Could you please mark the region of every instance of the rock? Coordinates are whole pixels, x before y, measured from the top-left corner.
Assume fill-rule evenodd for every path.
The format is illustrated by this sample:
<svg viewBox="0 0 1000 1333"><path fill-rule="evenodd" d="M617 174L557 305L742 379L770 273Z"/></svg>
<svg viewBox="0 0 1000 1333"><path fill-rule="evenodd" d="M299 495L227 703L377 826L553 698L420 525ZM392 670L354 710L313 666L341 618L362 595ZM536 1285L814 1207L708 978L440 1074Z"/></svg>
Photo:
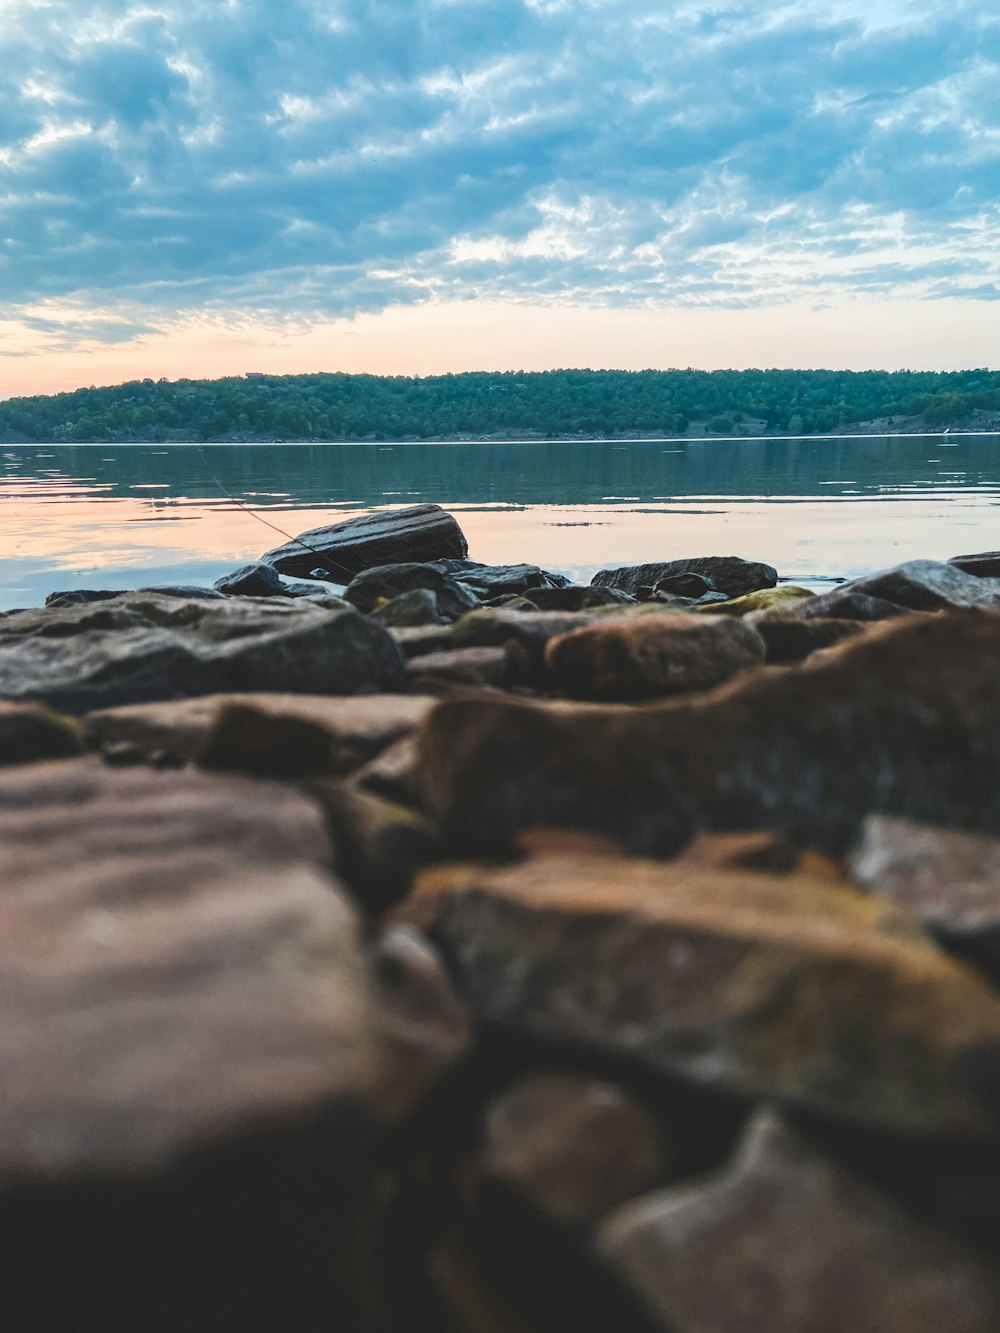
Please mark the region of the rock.
<svg viewBox="0 0 1000 1333"><path fill-rule="evenodd" d="M453 685L491 686L500 687L507 683L511 673L509 654L504 647L484 647L462 648L427 654L409 659L406 665L406 674L414 688L422 688L432 682Z"/></svg>
<svg viewBox="0 0 1000 1333"><path fill-rule="evenodd" d="M668 1152L664 1134L654 1117L630 1095L613 1084L576 1073L544 1072L531 1076L506 1091L489 1107L477 1167L487 1186L509 1191L547 1220L559 1226L582 1228L591 1226L618 1205L657 1186L667 1175Z"/></svg>
<svg viewBox="0 0 1000 1333"><path fill-rule="evenodd" d="M435 504L421 504L402 509L370 511L339 523L310 530L284 545L267 552L261 559L283 573L300 578L319 578L348 583L361 571L377 566L401 562L421 562L467 556L467 542L455 518Z"/></svg>
<svg viewBox="0 0 1000 1333"><path fill-rule="evenodd" d="M454 621L466 612L479 606L479 600L473 592L432 565L417 563L400 563L378 566L364 571L354 578L344 594L347 601L363 612L372 612L382 599L388 601L403 593L416 589L426 589L436 593L437 609L445 620Z"/></svg>
<svg viewBox="0 0 1000 1333"><path fill-rule="evenodd" d="M850 855L850 867L856 881L871 891L882 895L913 912L945 947L972 960L1000 980L1000 840L875 814L864 821L859 842Z"/></svg>
<svg viewBox="0 0 1000 1333"><path fill-rule="evenodd" d="M591 581L595 586L614 587L635 595L639 587L645 585L655 587L660 581L679 575L691 573L701 575L713 590L724 592L731 598L776 585L778 578L776 570L768 565L732 556L720 557L706 556L601 570Z"/></svg>
<svg viewBox="0 0 1000 1333"><path fill-rule="evenodd" d="M717 591L712 580L694 572L675 573L659 579L650 589L639 589L639 594L646 592L647 598L659 594L696 600L708 593Z"/></svg>
<svg viewBox="0 0 1000 1333"><path fill-rule="evenodd" d="M639 859L556 855L509 866L462 864L425 870L399 916L424 930L449 960L453 980L480 1020L539 1041L612 1055L639 1067L745 1097L776 1097L842 1120L909 1134L1000 1137L1000 1099L994 1075L1000 1055L1000 996L974 971L938 952L911 915L876 897L809 877L714 871Z"/></svg>
<svg viewBox="0 0 1000 1333"><path fill-rule="evenodd" d="M545 648L545 665L555 686L573 698L614 701L670 695L708 688L764 660L764 644L758 633L735 618L696 619L686 616L654 615L604 620L550 639Z"/></svg>
<svg viewBox="0 0 1000 1333"><path fill-rule="evenodd" d="M274 567L263 563L255 563L240 567L236 570L217 579L213 585L217 591L230 595L257 596L291 595Z"/></svg>
<svg viewBox="0 0 1000 1333"><path fill-rule="evenodd" d="M526 564L491 566L472 561L452 559L434 562L441 571L473 588L483 600L506 595L519 595L539 588L565 586L569 581L563 576L543 570L537 566Z"/></svg>
<svg viewBox="0 0 1000 1333"><path fill-rule="evenodd" d="M768 663L788 663L802 661L812 653L829 647L863 632L863 623L854 620L826 618L798 619L755 613L748 620L764 641Z"/></svg>
<svg viewBox="0 0 1000 1333"><path fill-rule="evenodd" d="M854 585L846 585L791 604L785 604L760 614L770 619L828 619L874 622L907 615L908 610L881 597L872 596L855 589Z"/></svg>
<svg viewBox="0 0 1000 1333"><path fill-rule="evenodd" d="M419 756L415 735L411 733L391 743L354 773L353 782L360 788L403 804L413 806L419 805Z"/></svg>
<svg viewBox="0 0 1000 1333"><path fill-rule="evenodd" d="M39 765L0 778L0 1009L0 1057L5 1079L0 1112L0 1215L4 1221L5 1297L12 1325L65 1333L88 1326L111 1333L285 1329L308 1333L320 1327L356 1328L352 1301L336 1272L372 1161L378 1119L374 1004L353 912L334 882L315 865L330 855L321 817L310 801L280 787L201 775L110 770L86 759Z"/></svg>
<svg viewBox="0 0 1000 1333"><path fill-rule="evenodd" d="M451 628L454 647L496 647L511 642L519 644L527 653L530 669L537 676L544 675L544 649L549 640L567 632L593 623L594 612L538 612L486 608L470 612Z"/></svg>
<svg viewBox="0 0 1000 1333"><path fill-rule="evenodd" d="M628 605L634 603L635 598L615 588L605 588L585 585L581 586L570 585L565 587L541 587L532 589L530 593L530 602L535 609L546 611L567 611L574 612L612 605Z"/></svg>
<svg viewBox="0 0 1000 1333"><path fill-rule="evenodd" d="M934 611L944 609L1000 609L1000 580L969 574L953 564L928 560L915 560L854 581L843 590L879 598L910 610Z"/></svg>
<svg viewBox="0 0 1000 1333"><path fill-rule="evenodd" d="M415 627L391 627L390 632L406 659L432 652L445 651L453 647L452 625L428 626Z"/></svg>
<svg viewBox="0 0 1000 1333"><path fill-rule="evenodd" d="M38 705L7 704L0 702L0 767L80 755L84 749L83 733L78 723Z"/></svg>
<svg viewBox="0 0 1000 1333"><path fill-rule="evenodd" d="M799 848L779 834L768 829L753 832L705 833L698 835L683 851L677 864L715 870L740 869L777 874L789 874L795 872L839 882L847 878L840 866L810 849Z"/></svg>
<svg viewBox="0 0 1000 1333"><path fill-rule="evenodd" d="M757 1114L735 1162L711 1178L667 1189L625 1206L606 1221L598 1236L598 1249L672 1333L916 1333L988 1333L999 1325L1000 1313L996 1275L984 1257L943 1230L922 1221L827 1154L771 1111Z"/></svg>
<svg viewBox="0 0 1000 1333"><path fill-rule="evenodd" d="M63 606L83 605L95 602L108 600L122 595L121 590L73 589L75 590L58 590L47 595L44 603L45 607L54 606L58 607Z"/></svg>
<svg viewBox="0 0 1000 1333"><path fill-rule="evenodd" d="M810 591L793 585L785 585L778 587L764 589L722 602L713 602L706 604L705 608L698 607L699 613L721 614L741 617L753 612L775 610L810 599L816 595Z"/></svg>
<svg viewBox="0 0 1000 1333"><path fill-rule="evenodd" d="M1000 577L1000 552L987 552L953 557L947 563L953 565L969 574L981 577Z"/></svg>
<svg viewBox="0 0 1000 1333"><path fill-rule="evenodd" d="M126 597L150 594L163 597L172 597L186 600L217 601L223 599L224 594L213 588L207 588L197 585L157 585L136 590L100 590L80 589L49 594L45 600L45 607L55 609L86 605Z"/></svg>
<svg viewBox="0 0 1000 1333"><path fill-rule="evenodd" d="M326 813L336 848L335 868L367 915L376 916L405 896L416 871L442 855L436 834L425 818L410 808L340 780L324 779L311 783L309 789Z"/></svg>
<svg viewBox="0 0 1000 1333"><path fill-rule="evenodd" d="M990 833L1000 825L1000 697L996 685L1000 654L1000 619L975 612L911 617L876 627L793 668L752 671L703 696L643 707L550 706L498 700L447 700L423 725L421 747L425 803L460 848L478 853L503 851L517 831L528 826L571 826L617 838L636 851L659 855L674 853L697 831L770 828L836 858L848 848L866 814L879 812Z"/></svg>
<svg viewBox="0 0 1000 1333"><path fill-rule="evenodd" d="M435 592L422 588L414 588L395 597L381 605L371 612L371 617L386 628L407 628L431 626L437 627L446 622L439 611L438 598Z"/></svg>
<svg viewBox="0 0 1000 1333"><path fill-rule="evenodd" d="M304 600L219 597L217 602L135 593L92 605L28 611L4 618L0 625L0 699L45 702L62 711L77 713L120 705L235 690L279 690L289 692L344 694L396 689L403 680L403 660L388 632L353 611L329 612Z"/></svg>

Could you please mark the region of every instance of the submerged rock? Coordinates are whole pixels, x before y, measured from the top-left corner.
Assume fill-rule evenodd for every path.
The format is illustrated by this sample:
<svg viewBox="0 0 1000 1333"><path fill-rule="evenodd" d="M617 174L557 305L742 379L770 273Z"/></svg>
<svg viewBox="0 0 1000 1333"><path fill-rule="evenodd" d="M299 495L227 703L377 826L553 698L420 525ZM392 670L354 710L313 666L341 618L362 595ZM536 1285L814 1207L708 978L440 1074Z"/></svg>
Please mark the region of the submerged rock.
<svg viewBox="0 0 1000 1333"><path fill-rule="evenodd" d="M678 575L693 574L699 575L710 585L710 589L735 597L776 585L778 578L777 571L769 565L732 556L706 556L600 570L591 581L595 586L614 587L635 595L641 586L656 587L660 582Z"/></svg>
<svg viewBox="0 0 1000 1333"><path fill-rule="evenodd" d="M427 870L399 914L424 929L449 958L456 986L480 1018L512 1032L577 1049L588 1047L650 1070L746 1097L773 1096L843 1120L910 1134L1000 1136L1000 1098L993 1077L1000 1055L1000 996L977 974L939 952L911 915L884 901L811 876L715 871L629 858L554 855L511 866L461 865Z"/></svg>
<svg viewBox="0 0 1000 1333"><path fill-rule="evenodd" d="M996 1275L986 1258L945 1231L914 1218L907 1209L852 1172L771 1111L755 1116L736 1161L710 1178L667 1189L623 1207L606 1221L598 1236L598 1249L671 1333L905 1333L990 1333L1000 1323L1000 1295Z"/></svg>
<svg viewBox="0 0 1000 1333"><path fill-rule="evenodd" d="M235 690L270 690L338 694L391 690L402 685L404 663L389 632L353 611L328 611L305 600L233 598L206 601L136 593L91 605L20 612L0 620L0 698L43 701L60 710L77 713L118 705Z"/></svg>
<svg viewBox="0 0 1000 1333"><path fill-rule="evenodd" d="M401 509L368 512L342 522L313 529L262 556L262 560L286 574L301 578L315 577L348 583L359 573L376 566L402 562L423 562L468 556L467 542L455 518L437 505L422 504Z"/></svg>
<svg viewBox="0 0 1000 1333"><path fill-rule="evenodd" d="M737 619L664 615L651 615L603 620L551 639L545 647L545 661L552 683L573 698L614 701L678 694L710 687L764 660L764 644L757 632Z"/></svg>

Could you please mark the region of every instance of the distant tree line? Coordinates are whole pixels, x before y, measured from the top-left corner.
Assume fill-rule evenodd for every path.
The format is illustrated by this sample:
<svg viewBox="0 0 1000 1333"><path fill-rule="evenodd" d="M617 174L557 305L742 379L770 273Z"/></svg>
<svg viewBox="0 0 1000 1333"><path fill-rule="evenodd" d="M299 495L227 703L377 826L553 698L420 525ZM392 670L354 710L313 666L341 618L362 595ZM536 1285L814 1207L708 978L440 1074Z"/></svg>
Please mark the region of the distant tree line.
<svg viewBox="0 0 1000 1333"><path fill-rule="evenodd" d="M690 369L640 372L569 370L545 372L466 373L418 378L330 373L288 376L255 375L208 380L140 380L109 388L85 388L55 395L13 398L0 403L0 440L25 442L270 440L331 441L520 435L548 438L577 435L683 434L695 423L719 434L808 434L833 432L883 416L917 418L932 428L958 423L974 409L1000 411L1000 373L983 369L957 372L879 372L757 370L704 372Z"/></svg>

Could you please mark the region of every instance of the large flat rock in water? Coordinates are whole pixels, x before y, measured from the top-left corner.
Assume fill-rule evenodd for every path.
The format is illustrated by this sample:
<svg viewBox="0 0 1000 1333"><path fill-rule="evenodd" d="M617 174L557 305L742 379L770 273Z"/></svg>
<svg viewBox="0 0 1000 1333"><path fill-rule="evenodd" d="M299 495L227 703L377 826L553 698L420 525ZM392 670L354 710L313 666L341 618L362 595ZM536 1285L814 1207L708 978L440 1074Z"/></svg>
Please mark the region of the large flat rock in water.
<svg viewBox="0 0 1000 1333"><path fill-rule="evenodd" d="M321 815L310 802L280 786L199 775L108 770L86 758L0 775L0 956L0 1219L3 1223L7 1322L12 1329L200 1330L353 1328L331 1264L350 1216L373 1133L371 1002L352 909L321 865L331 854Z"/></svg>
<svg viewBox="0 0 1000 1333"><path fill-rule="evenodd" d="M436 504L422 504L401 509L373 511L338 523L306 531L293 540L264 554L261 559L286 574L301 578L313 577L348 583L359 573L372 567L403 562L423 562L465 558L468 554L467 542L455 518Z"/></svg>
<svg viewBox="0 0 1000 1333"><path fill-rule="evenodd" d="M425 930L449 960L457 989L481 1018L510 1031L579 1049L587 1046L644 1067L745 1096L778 1098L848 1121L914 1134L996 1137L1000 1131L1000 1100L991 1084L1000 1052L1000 996L976 973L939 952L912 916L886 901L803 875L781 877L624 858L553 854L508 867L464 865L428 869L418 879L414 896L398 910Z"/></svg>
<svg viewBox="0 0 1000 1333"><path fill-rule="evenodd" d="M303 599L267 598L187 599L135 592L100 603L24 611L0 618L0 700L44 702L67 713L80 713L111 706L231 691L273 690L300 693L349 694L399 689L403 684L403 659L389 632L351 610L330 611Z"/></svg>

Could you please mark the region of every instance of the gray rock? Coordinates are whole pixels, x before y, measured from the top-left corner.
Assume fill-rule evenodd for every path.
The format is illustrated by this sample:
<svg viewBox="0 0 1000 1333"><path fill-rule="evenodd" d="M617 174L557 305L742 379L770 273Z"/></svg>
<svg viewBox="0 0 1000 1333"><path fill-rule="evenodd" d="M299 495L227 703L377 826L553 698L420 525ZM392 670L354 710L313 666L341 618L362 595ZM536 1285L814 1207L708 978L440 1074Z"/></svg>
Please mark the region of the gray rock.
<svg viewBox="0 0 1000 1333"><path fill-rule="evenodd" d="M391 627L389 631L406 659L432 652L445 651L453 646L452 625L444 625L409 627Z"/></svg>
<svg viewBox="0 0 1000 1333"><path fill-rule="evenodd" d="M843 591L879 598L907 609L929 611L970 608L991 609L1000 608L1000 579L976 576L950 563L927 560L916 560L852 581Z"/></svg>
<svg viewBox="0 0 1000 1333"><path fill-rule="evenodd" d="M472 587L485 600L506 595L519 595L538 588L566 586L569 582L565 577L529 564L493 566L467 560L452 559L434 562L441 571Z"/></svg>
<svg viewBox="0 0 1000 1333"><path fill-rule="evenodd" d="M947 562L970 574L981 577L1000 577L1000 552L995 551L958 556L952 558Z"/></svg>
<svg viewBox="0 0 1000 1333"><path fill-rule="evenodd" d="M711 585L711 589L726 593L727 597L736 597L776 585L778 580L777 571L771 566L733 556L705 556L601 570L591 581L595 586L614 587L635 595L641 586L655 587L660 581L684 574L699 574Z"/></svg>
<svg viewBox="0 0 1000 1333"><path fill-rule="evenodd" d="M762 613L760 623L767 617L782 620L795 619L804 621L814 619L868 622L887 620L909 614L908 610L882 597L872 596L856 589L853 585L845 585L793 604L782 604Z"/></svg>
<svg viewBox="0 0 1000 1333"><path fill-rule="evenodd" d="M769 663L788 663L801 661L816 651L831 647L847 638L854 637L863 632L863 625L856 620L820 617L808 619L781 616L775 613L750 613L745 623L753 625L765 643L766 659Z"/></svg>
<svg viewBox="0 0 1000 1333"><path fill-rule="evenodd" d="M454 517L435 504L423 504L403 509L372 511L342 522L303 532L298 538L268 552L261 558L282 572L300 578L320 578L349 583L356 574L375 566L403 562L418 562L467 557L467 541Z"/></svg>
<svg viewBox="0 0 1000 1333"><path fill-rule="evenodd" d="M1000 1321L997 1276L984 1257L946 1232L920 1220L802 1136L772 1112L758 1113L734 1164L708 1179L670 1188L624 1207L606 1221L598 1236L598 1249L671 1333L917 1333L991 1333Z"/></svg>
<svg viewBox="0 0 1000 1333"><path fill-rule="evenodd" d="M372 619L388 628L437 627L450 622L440 615L437 593L425 588L413 588L394 597L370 613Z"/></svg>
<svg viewBox="0 0 1000 1333"><path fill-rule="evenodd" d="M214 585L215 589L225 594L249 596L291 595L273 566L259 562L243 566L217 579Z"/></svg>
<svg viewBox="0 0 1000 1333"><path fill-rule="evenodd" d="M466 587L430 564L413 562L378 566L362 572L351 582L345 593L345 599L364 613L372 612L380 599L390 600L409 590L423 589L436 593L438 612L451 622L480 605L478 597Z"/></svg>
<svg viewBox="0 0 1000 1333"><path fill-rule="evenodd" d="M297 693L349 694L399 688L403 678L402 656L388 632L353 611L331 612L307 602L282 598L189 600L156 594L133 593L94 605L23 612L0 621L0 697L15 701L43 701L62 711L77 713L118 705L236 690L278 690Z"/></svg>
<svg viewBox="0 0 1000 1333"><path fill-rule="evenodd" d="M612 605L632 605L636 599L616 588L606 588L584 585L580 586L570 585L565 587L539 587L531 589L529 596L534 607L543 611L567 611L572 612Z"/></svg>
<svg viewBox="0 0 1000 1333"><path fill-rule="evenodd" d="M532 668L539 673L543 672L543 656L546 643L556 636L592 623L594 617L592 612L538 612L514 610L506 608L486 608L470 612L454 625L452 631L453 642L456 647L477 647L500 646L513 640L527 652Z"/></svg>
<svg viewBox="0 0 1000 1333"><path fill-rule="evenodd" d="M501 646L483 646L452 649L413 657L406 662L406 676L419 689L422 682L433 682L446 684L500 687L506 684L511 674L511 664L507 650Z"/></svg>

